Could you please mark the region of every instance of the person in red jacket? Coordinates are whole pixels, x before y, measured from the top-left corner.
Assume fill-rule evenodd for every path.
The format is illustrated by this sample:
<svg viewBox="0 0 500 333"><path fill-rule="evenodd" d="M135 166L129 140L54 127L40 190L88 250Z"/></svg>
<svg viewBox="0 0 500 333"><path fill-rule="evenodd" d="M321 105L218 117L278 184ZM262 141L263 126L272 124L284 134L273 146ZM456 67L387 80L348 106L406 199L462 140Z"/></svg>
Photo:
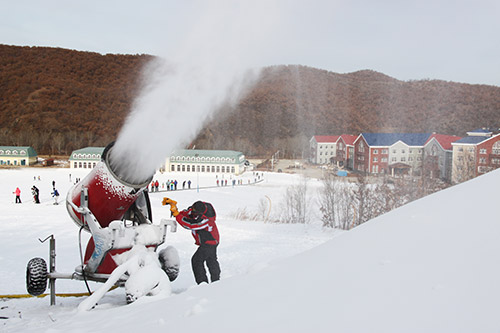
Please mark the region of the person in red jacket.
<svg viewBox="0 0 500 333"><path fill-rule="evenodd" d="M205 268L205 262L208 268L212 282L219 280L221 271L217 256L217 247L219 243L219 234L217 226L215 222L216 218L216 213L214 207L209 202L197 201L191 206L180 212L177 209L176 202L168 198L163 198L162 205L170 204L170 209L177 222L184 228L191 230L193 236L195 240L195 244L199 246L197 250L193 255L191 261L193 271L196 283L199 284L203 282L208 283L208 280Z"/></svg>

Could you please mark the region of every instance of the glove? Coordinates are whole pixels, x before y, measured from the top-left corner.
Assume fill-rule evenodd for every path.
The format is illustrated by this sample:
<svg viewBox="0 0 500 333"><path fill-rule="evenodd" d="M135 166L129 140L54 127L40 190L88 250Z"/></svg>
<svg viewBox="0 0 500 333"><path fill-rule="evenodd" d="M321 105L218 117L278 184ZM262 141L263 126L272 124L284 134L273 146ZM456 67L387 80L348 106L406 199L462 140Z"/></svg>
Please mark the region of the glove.
<svg viewBox="0 0 500 333"><path fill-rule="evenodd" d="M170 210L172 215L175 217L179 214L178 210L175 204L171 204Z"/></svg>
<svg viewBox="0 0 500 333"><path fill-rule="evenodd" d="M163 198L162 205L167 205L168 203L171 207L170 208L171 213L175 218L179 213L177 207L177 202L169 198L165 198L167 197Z"/></svg>
<svg viewBox="0 0 500 333"><path fill-rule="evenodd" d="M172 199L165 197L164 196L162 203L162 205L172 204L176 205L177 203L177 202L172 200Z"/></svg>

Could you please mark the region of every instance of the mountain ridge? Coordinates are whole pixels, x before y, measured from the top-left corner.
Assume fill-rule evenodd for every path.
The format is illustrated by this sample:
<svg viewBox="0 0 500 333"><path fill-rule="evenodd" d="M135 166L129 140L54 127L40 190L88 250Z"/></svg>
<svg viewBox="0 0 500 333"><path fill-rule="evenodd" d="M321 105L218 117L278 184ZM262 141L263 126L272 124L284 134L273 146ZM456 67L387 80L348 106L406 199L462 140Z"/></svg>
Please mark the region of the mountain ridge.
<svg viewBox="0 0 500 333"><path fill-rule="evenodd" d="M236 105L225 105L212 115L191 145L201 149L230 149L242 151L249 156L264 156L279 149L289 156L305 153L311 135L358 134L362 132L433 132L463 136L468 131L474 128L499 126L500 104L500 87L433 80L402 81L382 73L367 69L342 74L300 65L282 65L263 68L260 77ZM112 55L45 47L27 47L0 45L0 145L31 145L41 154L69 154L72 150L86 146L103 146L115 139L137 96L143 83L142 68L156 57L148 55Z"/></svg>

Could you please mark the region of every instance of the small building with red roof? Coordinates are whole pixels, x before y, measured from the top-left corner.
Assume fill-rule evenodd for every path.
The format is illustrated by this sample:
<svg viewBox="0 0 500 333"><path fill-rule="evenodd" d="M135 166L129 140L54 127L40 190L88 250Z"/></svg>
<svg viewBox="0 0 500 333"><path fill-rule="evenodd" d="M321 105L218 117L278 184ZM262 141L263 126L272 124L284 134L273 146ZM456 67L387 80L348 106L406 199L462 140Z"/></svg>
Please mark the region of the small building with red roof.
<svg viewBox="0 0 500 333"><path fill-rule="evenodd" d="M335 162L337 151L337 142L340 136L336 135L334 136L328 135L315 135L310 140L310 155L309 159L311 163L316 164L331 164Z"/></svg>
<svg viewBox="0 0 500 333"><path fill-rule="evenodd" d="M359 136L354 135L344 134L339 137L337 142L337 146L336 161L338 167L353 170L354 166L354 143Z"/></svg>
<svg viewBox="0 0 500 333"><path fill-rule="evenodd" d="M433 133L424 145L424 150L423 173L430 178L440 178L449 181L451 180L453 156L453 152L452 143L462 139L458 136L446 135Z"/></svg>

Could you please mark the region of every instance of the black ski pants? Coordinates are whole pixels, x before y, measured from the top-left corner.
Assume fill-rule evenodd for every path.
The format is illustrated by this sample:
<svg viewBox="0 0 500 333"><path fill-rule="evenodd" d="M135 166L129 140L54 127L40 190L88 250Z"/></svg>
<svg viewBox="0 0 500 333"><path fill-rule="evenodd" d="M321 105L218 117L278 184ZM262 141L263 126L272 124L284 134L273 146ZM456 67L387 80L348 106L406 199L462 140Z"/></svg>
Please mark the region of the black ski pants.
<svg viewBox="0 0 500 333"><path fill-rule="evenodd" d="M194 275L197 284L204 282L208 283L208 279L206 273L205 262L207 266L211 277L211 282L218 281L220 278L220 266L217 259L217 245L213 245L201 244L198 248L192 257L191 262Z"/></svg>

